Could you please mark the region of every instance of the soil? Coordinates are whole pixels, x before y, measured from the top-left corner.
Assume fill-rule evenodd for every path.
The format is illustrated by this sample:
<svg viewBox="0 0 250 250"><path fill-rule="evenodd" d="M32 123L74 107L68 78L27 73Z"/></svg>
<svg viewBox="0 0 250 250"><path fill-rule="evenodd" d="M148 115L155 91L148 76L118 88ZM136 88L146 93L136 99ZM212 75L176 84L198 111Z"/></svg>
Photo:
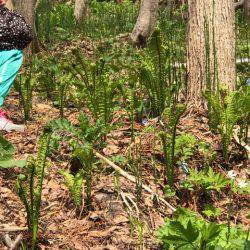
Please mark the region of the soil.
<svg viewBox="0 0 250 250"><path fill-rule="evenodd" d="M127 197L127 202L119 196L114 183L115 173L111 167L100 161L96 166L93 180L92 201L92 210L88 211L83 207L81 214L77 214L70 197L68 190L63 183L63 177L58 173L59 169L69 169L67 146L63 146L58 155L52 155L48 160L48 165L44 181L41 212L39 242L39 249L75 249L79 250L90 249L162 249L155 237L156 229L164 223L164 218L172 214L171 210L161 203L153 201L152 195L143 190L141 200L132 204ZM237 145L232 143L230 161L230 165L225 165L220 157L221 152L219 136L213 134L209 131L207 118L201 114L190 114L186 113L183 117L178 128L179 133L192 133L197 139L211 143L219 154L213 165L216 170L226 175L227 171L233 169L243 178L247 178L249 173L247 169L247 159L243 149L239 149ZM44 125L49 121L59 117L59 110L50 103L35 95L32 113L32 120L27 123L27 130L23 133L14 132L5 134L6 138L14 144L17 150L16 155L17 159L22 159L36 152L36 143ZM15 186L16 177L21 170L20 168L0 170L0 224L18 227L26 227L26 215L24 207L17 194ZM161 160L162 156L160 144L156 144L156 152L152 148L155 133L145 130L145 127L158 123L154 119L148 121L146 126L140 123L135 124L135 131L140 132L140 137L136 138L135 143L142 145L141 151L143 158L142 176L143 182L164 198L162 187L159 183L163 183L161 178L155 183L151 160L154 155L156 159L156 169L161 177L162 167ZM114 124L119 122L121 125L111 132L107 137L107 145L100 153L110 159L116 155L126 155L131 145L129 129L129 120L125 113L118 110L113 120ZM223 210L222 214L218 219L218 223L226 219L226 206L228 199L224 193L219 199L213 194L209 199L203 195L192 196L188 199L178 194L167 201L175 207L179 206L188 207L200 213L205 202L212 202ZM234 199L234 214L232 218L232 223L242 223L246 225L250 222L247 220L248 202L247 197L238 194ZM12 111L15 121L22 122L22 116L17 93L12 92L7 100L5 108ZM136 185L120 175L121 193L136 202ZM75 108L67 108L64 115L76 124L78 112ZM201 156L197 153L192 158L189 164L190 167L199 167L202 163ZM28 231L7 232L14 239L21 233L25 239ZM7 249L1 237L7 233L0 230L0 249ZM180 180L184 178L181 170L176 168L176 179ZM143 227L143 239L141 242L138 232L139 226ZM133 218L138 218L138 222L132 230Z"/></svg>

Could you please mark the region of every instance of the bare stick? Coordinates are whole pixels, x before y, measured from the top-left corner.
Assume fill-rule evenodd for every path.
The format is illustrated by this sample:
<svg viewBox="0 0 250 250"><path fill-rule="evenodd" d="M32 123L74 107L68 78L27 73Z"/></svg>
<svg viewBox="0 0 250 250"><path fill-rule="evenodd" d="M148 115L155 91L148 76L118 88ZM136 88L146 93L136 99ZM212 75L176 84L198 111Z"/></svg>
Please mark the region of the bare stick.
<svg viewBox="0 0 250 250"><path fill-rule="evenodd" d="M119 172L122 176L135 183L136 181L135 177L129 174L122 169L117 165L99 153L95 151L94 152L96 156L97 157L102 160L114 169ZM160 201L166 205L169 208L173 211L176 211L176 208L175 208L170 204L163 198L162 197L158 197ZM155 194L151 188L144 184L142 184L142 188L148 192L149 193L153 195L157 196L157 194Z"/></svg>
<svg viewBox="0 0 250 250"><path fill-rule="evenodd" d="M0 224L0 232L9 232L24 231L29 229L27 227L23 227L11 226L6 224L2 224L1 226Z"/></svg>
<svg viewBox="0 0 250 250"><path fill-rule="evenodd" d="M6 234L2 237L5 244L7 246L10 248L11 248L11 247L13 243L13 242L9 235L7 234Z"/></svg>
<svg viewBox="0 0 250 250"><path fill-rule="evenodd" d="M19 236L18 234L18 236L12 244L11 248L10 249L10 250L14 250L17 249L20 244L22 240L23 236L21 233Z"/></svg>

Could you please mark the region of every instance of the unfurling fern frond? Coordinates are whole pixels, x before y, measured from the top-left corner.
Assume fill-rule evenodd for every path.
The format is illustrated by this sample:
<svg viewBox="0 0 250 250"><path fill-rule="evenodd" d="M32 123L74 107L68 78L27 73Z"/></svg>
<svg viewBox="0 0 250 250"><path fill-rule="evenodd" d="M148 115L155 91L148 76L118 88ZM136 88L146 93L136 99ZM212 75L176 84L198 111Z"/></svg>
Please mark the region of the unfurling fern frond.
<svg viewBox="0 0 250 250"><path fill-rule="evenodd" d="M175 95L178 91L174 89L176 84L176 80L172 75L175 70L171 63L167 63L166 58L167 49L163 44L162 36L158 28L152 35L149 42L148 51L148 55L143 57L141 66L139 68L139 78L141 83L145 88L149 99L151 115L155 117L161 115L165 108L170 106Z"/></svg>
<svg viewBox="0 0 250 250"><path fill-rule="evenodd" d="M37 158L30 157L27 162L26 167L27 172L26 175L20 175L18 179L17 184L18 193L21 199L24 204L27 214L27 221L28 227L31 232L32 238L32 245L31 250L35 249L36 245L38 231L38 227L40 214L41 199L42 193L42 188L46 163L46 159L50 140L52 131L50 126L45 126L43 133L40 138L38 144L38 149Z"/></svg>
<svg viewBox="0 0 250 250"><path fill-rule="evenodd" d="M81 162L82 163L84 168L83 169L84 176L86 183L86 204L87 208L90 208L91 206L91 201L92 181L92 175L94 158L93 145L89 143L86 143L80 147L76 148L74 152L74 156L78 158Z"/></svg>
<svg viewBox="0 0 250 250"><path fill-rule="evenodd" d="M73 202L76 207L78 210L79 211L82 205L82 186L84 177L82 171L76 174L75 176L68 171L64 170L61 170L58 172L64 176L65 181L64 183L69 190L72 196Z"/></svg>
<svg viewBox="0 0 250 250"><path fill-rule="evenodd" d="M174 165L175 147L177 126L180 120L181 116L185 111L186 110L186 106L181 104L179 104L175 106L170 108L166 108L163 113L162 116L164 123L166 126L159 134L159 136L162 142L165 161L165 175L167 176L168 180L170 186L173 186L174 180L174 168L173 170Z"/></svg>
<svg viewBox="0 0 250 250"><path fill-rule="evenodd" d="M114 108L114 97L117 89L117 85L110 78L110 65L102 58L95 61L91 61L83 57L79 50L75 49L72 52L75 57L77 64L71 67L71 72L76 78L80 79L81 83L76 86L81 93L81 98L85 100L88 108L96 119L102 119L106 126L112 117Z"/></svg>
<svg viewBox="0 0 250 250"><path fill-rule="evenodd" d="M210 122L213 126L217 130L221 136L223 151L223 155L227 161L228 155L228 148L231 142L233 131L238 122L242 119L246 119L249 115L249 106L250 92L246 89L242 89L235 91L229 92L228 90L221 87L217 94L211 94L210 92L206 92L204 95L211 108L210 116Z"/></svg>

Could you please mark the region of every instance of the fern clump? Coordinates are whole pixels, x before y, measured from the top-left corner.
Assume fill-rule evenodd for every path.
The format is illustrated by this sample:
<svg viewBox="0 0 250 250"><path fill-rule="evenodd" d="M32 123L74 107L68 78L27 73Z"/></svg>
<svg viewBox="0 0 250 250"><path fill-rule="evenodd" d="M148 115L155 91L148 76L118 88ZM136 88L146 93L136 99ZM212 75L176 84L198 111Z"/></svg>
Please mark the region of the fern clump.
<svg viewBox="0 0 250 250"><path fill-rule="evenodd" d="M228 148L231 142L233 131L235 127L242 117L245 117L250 111L249 105L250 101L250 92L249 88L242 88L242 89L230 92L226 89L221 87L216 94L213 94L209 91L205 92L204 95L208 102L210 109L210 127L221 135L222 145L223 151L223 155L226 160L228 159Z"/></svg>
<svg viewBox="0 0 250 250"><path fill-rule="evenodd" d="M83 145L77 144L73 145L75 146L72 156L75 160L80 161L80 166L76 171L76 173L71 172L67 170L62 170L58 171L64 176L65 182L64 182L71 194L73 202L76 207L78 212L81 210L83 197L82 198L82 194L83 188L82 189L83 182L85 179L86 202L85 201L87 208L91 208L91 202L92 180L92 176L94 157L93 151L93 147L91 144L87 143Z"/></svg>
<svg viewBox="0 0 250 250"><path fill-rule="evenodd" d="M178 97L179 89L182 83L182 77L181 77L183 69L176 67L174 52L174 48L172 47L172 43L164 40L160 29L156 29L149 40L148 47L145 54L141 58L141 64L139 68L138 73L139 80L141 85L144 86L149 100L149 109L151 116L156 117L161 115L165 108L169 107L174 101L176 104Z"/></svg>
<svg viewBox="0 0 250 250"><path fill-rule="evenodd" d="M82 186L84 178L83 173L83 171L78 172L76 175L71 174L68 170L60 170L59 173L62 174L65 180L65 182L64 183L69 190L71 194L72 198L74 204L78 210L79 211L82 206Z"/></svg>
<svg viewBox="0 0 250 250"><path fill-rule="evenodd" d="M96 119L102 119L106 126L111 119L113 115L115 101L115 97L117 90L118 85L119 85L118 81L111 80L110 75L114 73L114 67L112 68L103 57L95 61L90 61L83 57L78 49L71 51L75 57L77 64L70 67L70 70L73 76L79 80L76 86L79 93L79 100L85 100L88 108Z"/></svg>
<svg viewBox="0 0 250 250"><path fill-rule="evenodd" d="M91 208L92 177L94 158L94 152L93 145L101 139L105 134L106 130L102 123L99 119L95 125L91 125L86 115L82 111L79 116L79 126L75 126L71 124L68 120L64 119L55 120L51 123L55 134L60 134L59 140L64 140L68 141L71 151L72 164L73 164L72 168L76 169L75 174L67 171L63 171L59 172L65 177L65 184L69 189L72 195L74 203L78 211L82 204L82 186L81 184L85 179L86 203L87 208Z"/></svg>
<svg viewBox="0 0 250 250"><path fill-rule="evenodd" d="M26 210L27 216L27 222L29 230L32 236L32 248L30 249L35 249L37 240L38 228L39 222L41 201L43 180L44 180L44 173L46 165L46 159L48 151L49 144L51 136L51 130L50 126L45 127L44 131L39 140L38 145L38 152L36 158L30 157L27 162L26 167L26 171L25 175L21 174L18 179L17 186L18 194L24 204Z"/></svg>

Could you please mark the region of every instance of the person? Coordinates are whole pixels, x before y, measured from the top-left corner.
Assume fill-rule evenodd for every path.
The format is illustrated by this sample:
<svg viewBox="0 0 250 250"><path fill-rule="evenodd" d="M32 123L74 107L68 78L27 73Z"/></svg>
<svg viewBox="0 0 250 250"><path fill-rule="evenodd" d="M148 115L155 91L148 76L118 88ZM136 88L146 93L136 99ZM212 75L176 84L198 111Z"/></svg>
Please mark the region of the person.
<svg viewBox="0 0 250 250"><path fill-rule="evenodd" d="M32 40L32 31L31 27L27 24L23 16L17 12L9 10L5 6L7 0L0 0L0 131L17 131L24 132L24 126L15 124L8 118L10 118L6 111L3 110L3 104L5 99L8 94L22 64L23 60L23 49L27 47Z"/></svg>

